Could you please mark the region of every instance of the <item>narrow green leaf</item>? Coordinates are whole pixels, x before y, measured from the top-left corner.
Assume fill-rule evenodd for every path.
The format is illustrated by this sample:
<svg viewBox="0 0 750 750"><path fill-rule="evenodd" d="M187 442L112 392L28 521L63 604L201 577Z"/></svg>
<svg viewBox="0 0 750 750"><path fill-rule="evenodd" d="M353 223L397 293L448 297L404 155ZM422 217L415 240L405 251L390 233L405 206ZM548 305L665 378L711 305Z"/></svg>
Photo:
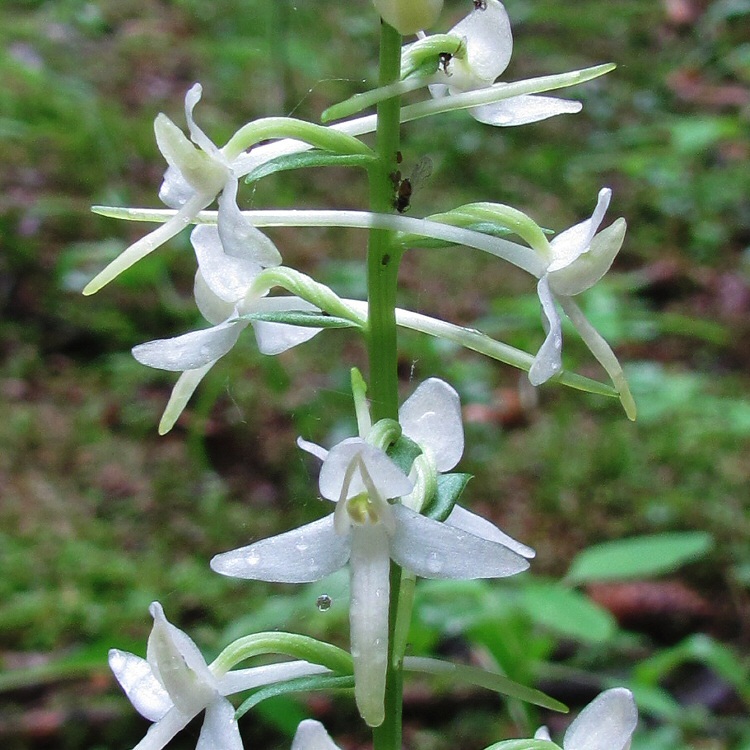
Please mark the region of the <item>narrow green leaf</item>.
<svg viewBox="0 0 750 750"><path fill-rule="evenodd" d="M362 154L341 154L315 150L300 153L284 155L271 160L260 165L250 172L245 178L245 183L251 183L278 172L311 167L357 167L366 168L376 161L375 157Z"/></svg>
<svg viewBox="0 0 750 750"><path fill-rule="evenodd" d="M263 701L272 698L297 692L303 692L354 688L354 676L314 675L266 686L256 691L237 708L235 715L237 721L246 713Z"/></svg>
<svg viewBox="0 0 750 750"><path fill-rule="evenodd" d="M541 707L560 712L566 713L568 709L564 704L536 689L522 685L500 674L477 668L431 658L421 657L406 657L404 661L404 669L408 671L414 671L442 676L449 676L452 682L459 681L488 689Z"/></svg>
<svg viewBox="0 0 750 750"><path fill-rule="evenodd" d="M238 320L258 321L293 325L301 327L322 328L359 328L356 324L349 320L335 316L331 316L324 313L319 313L304 311L281 311L279 312L259 312L249 313L238 316Z"/></svg>
<svg viewBox="0 0 750 750"><path fill-rule="evenodd" d="M516 739L499 742L487 747L485 750L560 750L559 746L553 742L544 740L530 739Z"/></svg>
<svg viewBox="0 0 750 750"><path fill-rule="evenodd" d="M584 550L573 561L566 577L568 581L578 584L585 582L630 579L654 576L670 572L705 555L712 547L712 537L706 532L672 532L604 543Z"/></svg>
<svg viewBox="0 0 750 750"><path fill-rule="evenodd" d="M612 615L579 592L565 588L556 583L548 582L527 581L520 592L518 603L533 621L563 636L584 642L595 643L605 642L615 635L617 628L616 621Z"/></svg>
<svg viewBox="0 0 750 750"><path fill-rule="evenodd" d="M433 498L424 512L425 515L439 521L443 521L448 517L461 496L473 475L464 473L440 474L437 479L437 490Z"/></svg>

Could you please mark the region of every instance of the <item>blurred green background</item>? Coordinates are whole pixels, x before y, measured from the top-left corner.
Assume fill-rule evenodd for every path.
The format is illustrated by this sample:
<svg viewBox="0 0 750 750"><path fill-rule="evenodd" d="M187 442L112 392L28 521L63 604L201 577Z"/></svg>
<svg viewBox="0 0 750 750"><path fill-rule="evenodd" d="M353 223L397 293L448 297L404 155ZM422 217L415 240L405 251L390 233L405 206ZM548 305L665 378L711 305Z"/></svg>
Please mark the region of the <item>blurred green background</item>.
<svg viewBox="0 0 750 750"><path fill-rule="evenodd" d="M170 436L159 438L155 428L175 378L137 365L128 352L135 343L184 332L199 324L191 293L194 263L186 232L91 299L77 293L94 272L148 229L91 215L90 204L155 206L164 165L153 140L152 121L161 110L183 125L183 93L198 79L205 88L196 118L218 144L249 118L284 113L315 120L325 107L374 80L377 25L370 3L274 0L4 0L0 5L0 746L9 750L46 748L128 750L146 730L108 675L105 652L111 646L143 652L150 624L146 606L154 599L211 654L248 629L283 627L346 641L346 586L340 578L296 591L221 579L206 568L210 555L321 515L313 465L294 448L296 434L327 444L353 431L348 367L365 365L363 346L351 333L335 331L276 359L258 355L250 334L215 368ZM517 129L491 129L458 112L404 127L404 164L429 155L436 169L412 203L415 217L479 199L511 203L557 232L590 215L600 186L614 188L612 215L628 218L629 234L612 273L579 301L626 365L641 415L628 423L615 402L547 386L534 394L515 370L407 333L402 339L401 377L405 396L425 377L443 375L459 389L466 412L467 450L461 469L475 474L465 500L539 552L527 584L425 586L418 604L412 646L501 667L514 678L531 680L577 708L610 683L638 689L643 719L634 749L750 748L748 652L750 633L750 172L750 2L746 0L507 0L517 44L505 80L616 61L617 71L565 94L584 101L584 113ZM409 253L402 266L402 304L483 330L531 352L541 343L538 303L530 278L472 250L456 249ZM556 732L565 722L474 692L431 694L415 683L406 695L407 743L417 750L482 747L503 736L519 736L544 719ZM697 530L713 540L660 575L549 588L587 545L633 536ZM354 230L273 230L285 260L349 295L362 295L365 236ZM359 173L332 169L276 174L243 193L245 207L364 207L367 189ZM245 725L247 746L288 748L290 726L308 712L324 718L345 748L366 746L348 701L316 696L314 702L271 700ZM566 366L594 377L603 376L573 333L565 343ZM447 30L472 4L448 0L440 30ZM327 613L314 608L321 592L334 598ZM199 729L192 727L180 740L192 748Z"/></svg>

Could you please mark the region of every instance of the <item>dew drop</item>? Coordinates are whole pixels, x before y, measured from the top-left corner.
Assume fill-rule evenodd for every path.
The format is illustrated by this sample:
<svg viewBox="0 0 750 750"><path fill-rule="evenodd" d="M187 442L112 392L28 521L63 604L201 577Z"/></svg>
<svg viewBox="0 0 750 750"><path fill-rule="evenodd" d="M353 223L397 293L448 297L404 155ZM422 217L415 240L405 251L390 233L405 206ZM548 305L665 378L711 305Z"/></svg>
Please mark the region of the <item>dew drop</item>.
<svg viewBox="0 0 750 750"><path fill-rule="evenodd" d="M257 565L260 561L260 556L257 551L253 551L248 555L247 559L247 563L252 566Z"/></svg>
<svg viewBox="0 0 750 750"><path fill-rule="evenodd" d="M318 610L322 612L328 611L332 605L332 598L326 594L322 594L317 598L316 605Z"/></svg>

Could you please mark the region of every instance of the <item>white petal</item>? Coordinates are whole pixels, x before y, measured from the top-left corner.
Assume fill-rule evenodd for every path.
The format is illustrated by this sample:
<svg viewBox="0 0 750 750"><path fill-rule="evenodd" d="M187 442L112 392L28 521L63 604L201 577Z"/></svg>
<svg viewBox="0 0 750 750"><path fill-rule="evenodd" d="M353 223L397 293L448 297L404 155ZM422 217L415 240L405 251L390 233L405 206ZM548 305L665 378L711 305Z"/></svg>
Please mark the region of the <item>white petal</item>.
<svg viewBox="0 0 750 750"><path fill-rule="evenodd" d="M602 693L587 706L583 710L566 731L563 743L564 750L623 750L628 747L637 723L637 709L631 692L624 688L615 688Z"/></svg>
<svg viewBox="0 0 750 750"><path fill-rule="evenodd" d="M464 447L464 438L460 400L457 392L448 383L436 378L430 378L422 383L404 403L399 411L399 420L405 435L432 454L438 472L446 472L453 468L461 458Z"/></svg>
<svg viewBox="0 0 750 750"><path fill-rule="evenodd" d="M251 223L242 213L237 204L238 183L236 178L232 178L225 184L218 201L219 207L217 229L225 251L228 255L251 261L265 267L281 265L282 260L281 255L271 240Z"/></svg>
<svg viewBox="0 0 750 750"><path fill-rule="evenodd" d="M93 279L86 286L82 292L87 295L93 294L133 265L179 233L182 229L186 228L199 212L210 204L214 198L214 194L195 193L180 209L177 213L164 223L129 247L109 264Z"/></svg>
<svg viewBox="0 0 750 750"><path fill-rule="evenodd" d="M599 191L597 205L591 217L554 237L550 243L552 251L553 262L548 267L548 272L556 271L567 266L575 261L579 256L588 251L591 243L603 219L610 202L612 192L608 187Z"/></svg>
<svg viewBox="0 0 750 750"><path fill-rule="evenodd" d="M160 435L164 435L170 431L184 410L190 398L205 375L214 366L215 360L200 368L186 371L181 374L172 390L170 397L159 424L158 431Z"/></svg>
<svg viewBox="0 0 750 750"><path fill-rule="evenodd" d="M542 308L542 318L547 335L534 360L529 372L529 379L532 385L537 386L542 384L562 369L561 351L562 347L562 330L560 318L549 285L548 278L545 274L539 281L537 287L538 294Z"/></svg>
<svg viewBox="0 0 750 750"><path fill-rule="evenodd" d="M216 325L228 319L233 314L236 309L236 304L220 297L208 286L199 268L196 272L194 284L194 296L198 309L206 320L214 325Z"/></svg>
<svg viewBox="0 0 750 750"><path fill-rule="evenodd" d="M154 675L150 666L146 660L133 654L115 649L109 651L109 665L116 678L134 707L141 715L153 722L157 721L163 717L174 705L167 692Z"/></svg>
<svg viewBox="0 0 750 750"><path fill-rule="evenodd" d="M332 515L290 531L241 548L217 555L210 561L211 568L217 573L238 578L276 582L300 583L317 581L344 566L349 558L350 542L348 537L335 533Z"/></svg>
<svg viewBox="0 0 750 750"><path fill-rule="evenodd" d="M301 660L264 665L245 669L232 670L219 679L219 692L223 695L228 695L259 687L310 675L327 673L331 671L320 665Z"/></svg>
<svg viewBox="0 0 750 750"><path fill-rule="evenodd" d="M621 217L611 225L596 234L591 241L588 252L580 256L572 263L558 271L548 272L550 287L556 294L566 296L574 296L588 289L603 277L610 268L622 245L626 231L626 221Z"/></svg>
<svg viewBox="0 0 750 750"><path fill-rule="evenodd" d="M195 107L202 97L202 87L199 83L195 83L187 92L185 98L185 114L191 140L205 152L214 157L220 158L220 151L195 122L193 112Z"/></svg>
<svg viewBox="0 0 750 750"><path fill-rule="evenodd" d="M299 437L297 439L297 445L303 450L309 453L324 462L329 452L323 447Z"/></svg>
<svg viewBox="0 0 750 750"><path fill-rule="evenodd" d="M487 124L497 126L517 126L541 121L560 114L570 114L580 112L583 106L580 102L556 98L533 95L522 95L469 109L469 113L478 121Z"/></svg>
<svg viewBox="0 0 750 750"><path fill-rule="evenodd" d="M320 494L325 498L334 501L338 501L342 493L344 481L349 465L359 456L365 464L377 490L384 499L399 497L412 491L413 485L411 481L390 459L383 451L368 444L360 438L348 438L332 448L322 466L319 479ZM346 493L346 500L367 491L359 471L355 471Z"/></svg>
<svg viewBox="0 0 750 750"><path fill-rule="evenodd" d="M194 194L196 190L185 179L177 168L173 166L169 166L164 175L163 181L158 194L161 201L171 208L178 209L186 203Z"/></svg>
<svg viewBox="0 0 750 750"><path fill-rule="evenodd" d="M152 725L145 736L132 750L160 750L166 746L176 734L186 726L197 713L185 713L174 707L161 719Z"/></svg>
<svg viewBox="0 0 750 750"><path fill-rule="evenodd" d="M502 544L528 560L533 558L537 555L532 548L515 540L489 521L456 504L444 523L468 532L473 535L490 541Z"/></svg>
<svg viewBox="0 0 750 750"><path fill-rule="evenodd" d="M394 505L393 511L397 521L396 529L391 538L391 557L398 563L423 578L464 579L507 577L528 569L529 563L525 558L503 545L476 536L447 524L436 521L420 515L402 505Z"/></svg>
<svg viewBox="0 0 750 750"><path fill-rule="evenodd" d="M221 299L229 303L236 303L244 297L253 282L262 269L261 264L246 257L234 257L226 253L216 225L197 225L191 235L191 242L195 251L201 275L209 289Z"/></svg>
<svg viewBox="0 0 750 750"><path fill-rule="evenodd" d="M457 87L465 90L476 86L467 86L468 81L461 80L466 73L486 84L492 83L506 68L511 58L513 45L510 21L503 5L499 0L487 0L485 10L475 9L448 33L465 39L466 49L466 60L453 59L449 64L448 72L454 75L446 77L446 82L452 87Z"/></svg>
<svg viewBox="0 0 750 750"><path fill-rule="evenodd" d="M134 347L132 353L136 360L147 366L172 371L195 370L215 361L231 350L247 323L235 320L228 320L220 324L207 329L190 332L174 338L152 341Z"/></svg>
<svg viewBox="0 0 750 750"><path fill-rule="evenodd" d="M322 724L313 720L307 719L300 723L293 740L291 750L340 750L331 739L328 733Z"/></svg>
<svg viewBox="0 0 750 750"><path fill-rule="evenodd" d="M243 746L239 731L234 708L230 702L223 697L214 701L207 706L204 720L197 744L196 750L242 750Z"/></svg>
<svg viewBox="0 0 750 750"><path fill-rule="evenodd" d="M261 321L252 321L252 326L256 337L256 341L260 352L266 355L277 355L309 340L320 333L322 329ZM306 301L294 296L280 296L278 297L267 297L247 303L245 307L248 311L259 312L309 311L319 312L319 308Z"/></svg>
<svg viewBox="0 0 750 750"><path fill-rule="evenodd" d="M537 730L534 735L534 739L549 741L551 742L551 737L547 726L540 726Z"/></svg>
<svg viewBox="0 0 750 750"><path fill-rule="evenodd" d="M369 726L379 726L384 718L384 702L388 647L388 626L390 571L390 557L387 532L382 524L367 525L352 527L352 547L350 564L351 598L350 610L351 654L354 662L355 698L360 715Z"/></svg>
<svg viewBox="0 0 750 750"><path fill-rule="evenodd" d="M166 618L159 602L153 602L149 608L154 620L147 647L147 659L154 675L164 686L176 707L185 713L194 714L206 706L216 693L217 681L209 669L199 649L188 635L173 625Z"/></svg>

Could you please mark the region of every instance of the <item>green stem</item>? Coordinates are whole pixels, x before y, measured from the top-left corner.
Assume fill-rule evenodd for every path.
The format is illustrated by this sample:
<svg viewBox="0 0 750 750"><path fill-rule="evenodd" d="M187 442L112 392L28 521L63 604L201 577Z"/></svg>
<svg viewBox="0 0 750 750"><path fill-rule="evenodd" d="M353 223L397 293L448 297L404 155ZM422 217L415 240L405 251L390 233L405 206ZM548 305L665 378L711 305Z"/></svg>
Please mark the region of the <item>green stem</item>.
<svg viewBox="0 0 750 750"><path fill-rule="evenodd" d="M394 232L374 228L369 235L368 258L368 311L369 323L368 350L370 366L370 392L372 420L398 419L397 337L395 313L398 270L401 253L394 242ZM396 169L400 138L400 98L394 97L379 102L377 110L376 150L379 161L369 169L370 207L373 212L393 212L394 186L389 174ZM401 750L401 724L402 710L403 675L401 662L394 664L394 642L401 578L401 569L391 562L389 617L388 669L386 678L385 717L383 724L373 729L373 750ZM379 86L387 86L400 79L401 36L395 29L382 22L381 28Z"/></svg>

